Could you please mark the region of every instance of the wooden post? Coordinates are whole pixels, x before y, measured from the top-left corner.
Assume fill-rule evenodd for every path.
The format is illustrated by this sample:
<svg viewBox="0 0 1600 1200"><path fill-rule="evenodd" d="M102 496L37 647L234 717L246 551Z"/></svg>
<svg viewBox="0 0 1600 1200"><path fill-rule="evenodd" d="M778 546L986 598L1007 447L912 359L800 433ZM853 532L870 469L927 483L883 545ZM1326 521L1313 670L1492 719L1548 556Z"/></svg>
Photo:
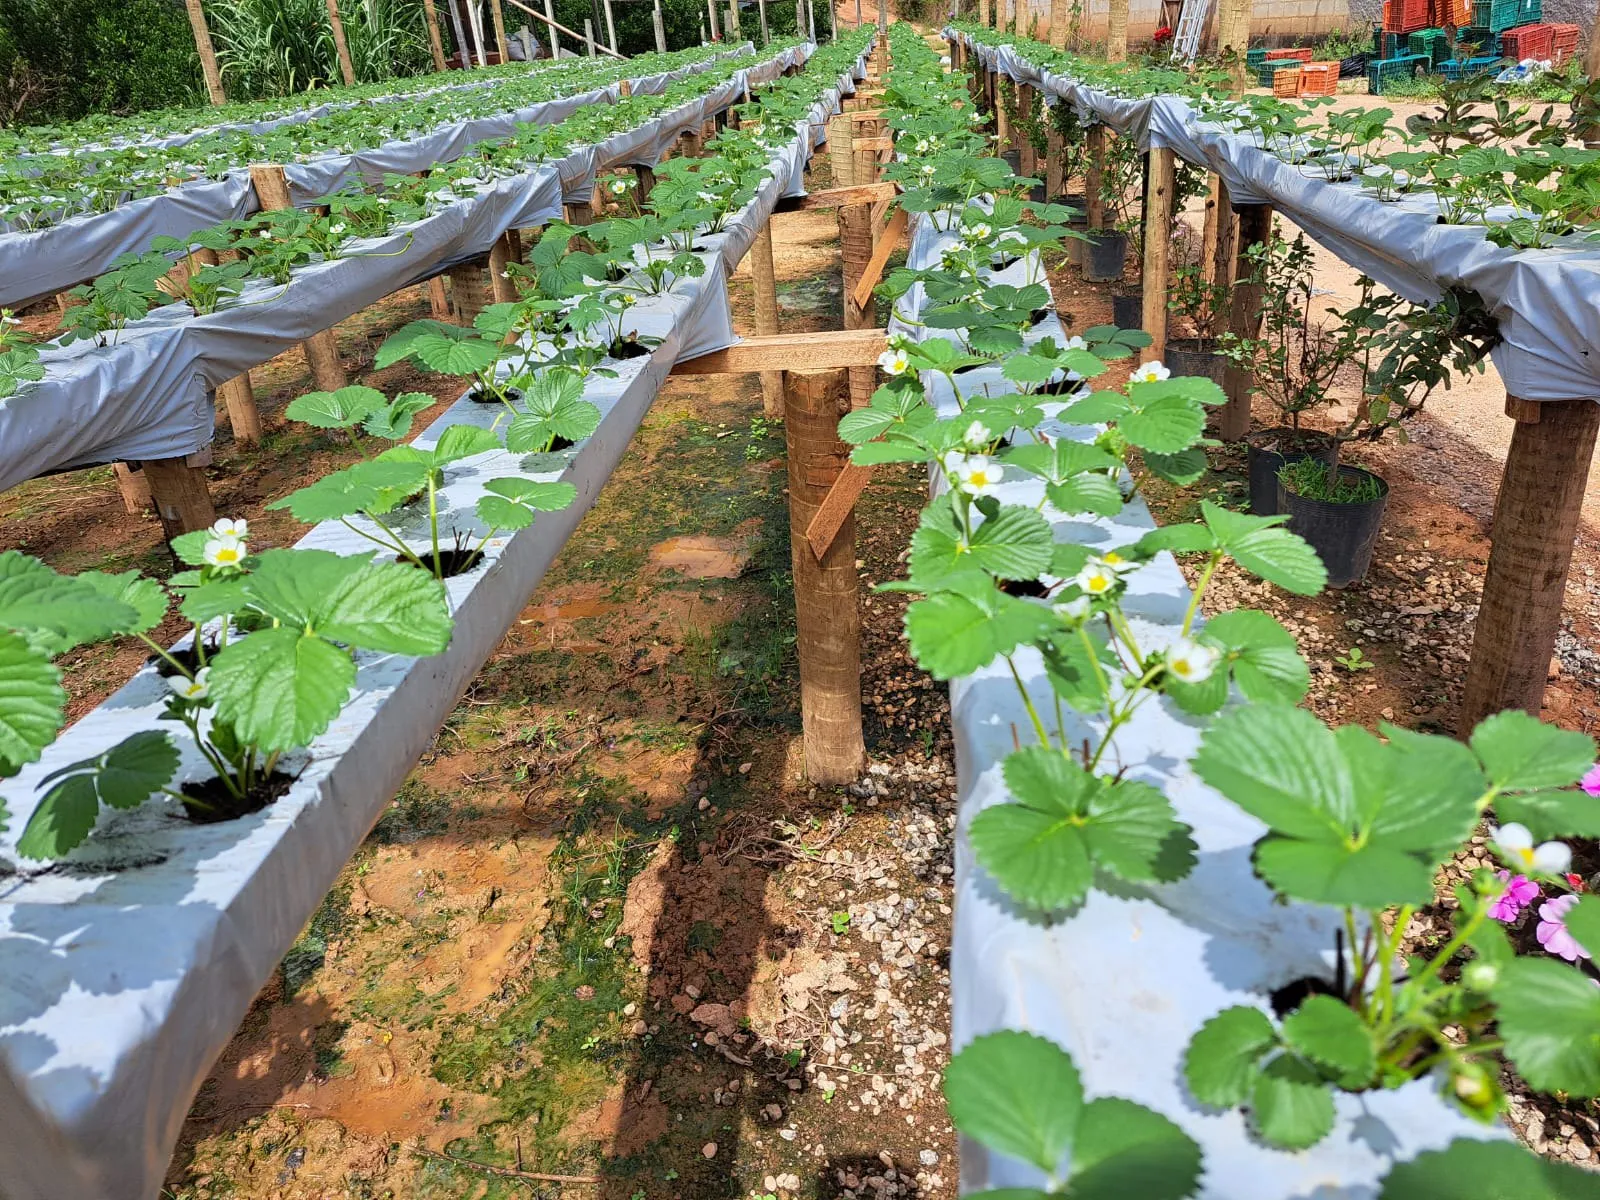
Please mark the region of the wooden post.
<svg viewBox="0 0 1600 1200"><path fill-rule="evenodd" d="M517 290L507 275L506 269L508 264L515 259L511 241L511 231L498 238L490 250L488 260L489 284L494 303L514 302L518 299Z"/></svg>
<svg viewBox="0 0 1600 1200"><path fill-rule="evenodd" d="M454 39L462 68L468 70L471 66L470 47L464 31L458 0L447 0L448 7Z"/></svg>
<svg viewBox="0 0 1600 1200"><path fill-rule="evenodd" d="M834 187L852 186L856 182L853 149L853 126L849 114L838 114L828 120L828 143L829 159L832 169Z"/></svg>
<svg viewBox="0 0 1600 1200"><path fill-rule="evenodd" d="M818 559L805 539L806 530L848 460L848 447L837 438L838 419L850 409L844 371L787 372L784 381L791 552L795 596L805 770L812 783L831 785L848 784L857 780L865 758L861 718L859 581L856 567L854 516L847 518L826 553Z"/></svg>
<svg viewBox="0 0 1600 1200"><path fill-rule="evenodd" d="M1220 57L1231 50L1235 58L1233 70L1233 92L1239 96L1248 85L1246 59L1250 30L1252 0L1220 0L1217 17L1217 52ZM1594 53L1595 40L1591 40L1590 54Z"/></svg>
<svg viewBox="0 0 1600 1200"><path fill-rule="evenodd" d="M1200 267L1203 279L1210 284L1216 279L1217 252L1221 224L1231 219L1231 214L1222 198L1226 191L1220 175L1208 175L1208 186L1203 219Z"/></svg>
<svg viewBox="0 0 1600 1200"><path fill-rule="evenodd" d="M1253 340L1260 332L1263 287L1253 281L1254 268L1247 255L1251 245L1267 243L1271 239L1273 211L1270 205L1245 205L1237 207L1234 278L1229 329L1240 339ZM1254 373L1252 369L1228 363L1225 370L1224 389L1228 398L1218 417L1219 437L1225 441L1239 441L1249 432L1251 414L1250 410Z"/></svg>
<svg viewBox="0 0 1600 1200"><path fill-rule="evenodd" d="M779 333L779 325L771 223L770 218L763 226L752 243L750 257L753 290L755 330L758 335L773 335ZM784 408L782 372L765 371L760 373L764 414L770 418L782 417Z"/></svg>
<svg viewBox="0 0 1600 1200"><path fill-rule="evenodd" d="M1147 156L1148 168L1144 202L1144 237L1142 283L1142 325L1154 340L1141 353L1141 362L1159 360L1163 355L1166 341L1172 214L1176 166L1175 155L1170 148L1152 147Z"/></svg>
<svg viewBox="0 0 1600 1200"><path fill-rule="evenodd" d="M451 313L443 276L435 276L427 281L427 289L430 305L430 314L433 319L440 321L449 321Z"/></svg>
<svg viewBox="0 0 1600 1200"><path fill-rule="evenodd" d="M996 71L991 76L991 87L994 103L993 109L996 120L996 139L998 150L1004 152L1015 148L1014 135L1009 112L1003 92L1004 82Z"/></svg>
<svg viewBox="0 0 1600 1200"><path fill-rule="evenodd" d="M136 464L119 462L113 464L115 479L128 515L140 515L152 508L153 502L148 481L146 477Z"/></svg>
<svg viewBox="0 0 1600 1200"><path fill-rule="evenodd" d="M991 19L990 0L979 0L979 22L982 27L990 27L992 23Z"/></svg>
<svg viewBox="0 0 1600 1200"><path fill-rule="evenodd" d="M502 0L490 0L493 28L500 60L502 65L511 62L510 45L506 33Z"/></svg>
<svg viewBox="0 0 1600 1200"><path fill-rule="evenodd" d="M346 385L347 378L339 358L334 330L329 327L302 341L301 346L317 390L334 391ZM261 209L271 211L293 207L283 166L255 163L249 169L253 186Z"/></svg>
<svg viewBox="0 0 1600 1200"><path fill-rule="evenodd" d="M1504 709L1519 709L1538 716L1563 609L1564 594L1600 417L1600 404L1588 398L1534 403L1507 396L1507 412L1516 422L1495 506L1490 553L1465 685L1458 734L1464 737L1483 719Z"/></svg>
<svg viewBox="0 0 1600 1200"><path fill-rule="evenodd" d="M1063 193L1066 182L1064 176L1064 157L1065 153L1063 136L1056 127L1050 115L1052 110L1046 109L1043 118L1048 122L1046 158L1046 200L1053 203L1058 201Z"/></svg>
<svg viewBox="0 0 1600 1200"><path fill-rule="evenodd" d="M655 184L656 179L654 170L649 167L635 166L634 170L637 182L637 203L642 207L646 203Z"/></svg>
<svg viewBox="0 0 1600 1200"><path fill-rule="evenodd" d="M770 36L766 6L766 0L758 0L758 12L760 29L763 47L770 44Z"/></svg>
<svg viewBox="0 0 1600 1200"><path fill-rule="evenodd" d="M1089 126L1086 137L1087 147L1087 161L1085 173L1086 229L1093 231L1103 230L1105 225L1105 203L1103 195L1106 127L1099 123Z"/></svg>
<svg viewBox="0 0 1600 1200"><path fill-rule="evenodd" d="M1017 85L1015 89L1019 119L1019 127L1015 130L1020 156L1019 162L1021 174L1026 177L1036 176L1037 157L1029 132L1029 127L1034 100L1034 89L1027 85Z"/></svg>
<svg viewBox="0 0 1600 1200"><path fill-rule="evenodd" d="M249 375L247 371L220 384L216 389L216 397L223 402L234 438L243 445L257 444L261 440L262 426ZM217 251L202 248L187 255L184 265L191 274L206 266L216 265L219 261Z"/></svg>
<svg viewBox="0 0 1600 1200"><path fill-rule="evenodd" d="M450 269L451 289L455 304L457 322L463 326L471 326L477 317L493 300L492 293L486 284L485 266L482 260L457 265Z"/></svg>
<svg viewBox="0 0 1600 1200"><path fill-rule="evenodd" d="M1129 0L1109 0L1106 58L1112 62L1125 61L1127 56L1127 28L1129 13Z"/></svg>
<svg viewBox="0 0 1600 1200"><path fill-rule="evenodd" d="M837 13L835 0L827 0L827 10L829 19L830 41L837 41Z"/></svg>
<svg viewBox="0 0 1600 1200"><path fill-rule="evenodd" d="M603 0L603 9L607 31L607 41L613 54L620 54L615 27L612 0Z"/></svg>
<svg viewBox="0 0 1600 1200"><path fill-rule="evenodd" d="M737 0L728 0L727 20L725 26L728 32L729 40L736 43L742 41L742 29L738 7Z"/></svg>
<svg viewBox="0 0 1600 1200"><path fill-rule="evenodd" d="M593 58L597 55L592 19L584 18L584 40L586 56Z"/></svg>
<svg viewBox="0 0 1600 1200"><path fill-rule="evenodd" d="M855 0L855 24L858 29L864 24L863 11L863 0ZM984 0L985 4L988 0Z"/></svg>
<svg viewBox="0 0 1600 1200"><path fill-rule="evenodd" d="M433 0L423 0L423 5L431 55L435 71L442 72L447 69L438 22L438 14Z"/></svg>
<svg viewBox="0 0 1600 1200"><path fill-rule="evenodd" d="M353 86L355 82L355 73L338 8L338 0L326 0L326 6L340 70L345 86Z"/></svg>
<svg viewBox="0 0 1600 1200"><path fill-rule="evenodd" d="M876 300L870 298L864 307L857 308L852 294L871 260L874 247L871 206L866 204L842 205L838 210L844 299L843 303L844 329L872 328L876 326ZM849 369L850 397L855 408L867 406L876 387L876 373L874 367L854 367Z"/></svg>
<svg viewBox="0 0 1600 1200"><path fill-rule="evenodd" d="M216 513L208 488L203 466L211 461L209 449L186 457L144 461L142 465L158 518L168 541L182 534L207 528L216 522Z"/></svg>
<svg viewBox="0 0 1600 1200"><path fill-rule="evenodd" d="M186 0L186 8L201 64L210 102L215 106L227 103L216 58L201 0Z"/></svg>
<svg viewBox="0 0 1600 1200"><path fill-rule="evenodd" d="M663 54L667 53L667 43L665 33L663 15L661 5L661 0L654 0L652 16L657 52Z"/></svg>
<svg viewBox="0 0 1600 1200"><path fill-rule="evenodd" d="M1201 263L1209 282L1217 287L1228 288L1234 283L1238 244L1237 219L1232 209L1230 193L1225 181L1217 177L1216 199L1217 203L1216 234L1209 263ZM1224 327L1219 314L1212 314L1213 330Z"/></svg>
<svg viewBox="0 0 1600 1200"><path fill-rule="evenodd" d="M705 0L709 17L710 38L714 41L721 41L721 30L716 5L718 0Z"/></svg>
<svg viewBox="0 0 1600 1200"><path fill-rule="evenodd" d="M1049 41L1051 46L1057 49L1065 49L1067 45L1068 26L1070 22L1071 0L1050 0L1050 18Z"/></svg>
<svg viewBox="0 0 1600 1200"><path fill-rule="evenodd" d="M565 219L568 224L575 226L586 226L594 223L594 209L592 201L580 201L563 205Z"/></svg>
<svg viewBox="0 0 1600 1200"><path fill-rule="evenodd" d="M552 60L559 59L559 39L555 24L553 0L545 0L545 14L547 18Z"/></svg>
<svg viewBox="0 0 1600 1200"><path fill-rule="evenodd" d="M870 184L878 181L880 165L876 148L862 147L861 142L877 138L879 134L878 128L883 122L875 120L862 123L853 127L853 158L852 183L858 185Z"/></svg>

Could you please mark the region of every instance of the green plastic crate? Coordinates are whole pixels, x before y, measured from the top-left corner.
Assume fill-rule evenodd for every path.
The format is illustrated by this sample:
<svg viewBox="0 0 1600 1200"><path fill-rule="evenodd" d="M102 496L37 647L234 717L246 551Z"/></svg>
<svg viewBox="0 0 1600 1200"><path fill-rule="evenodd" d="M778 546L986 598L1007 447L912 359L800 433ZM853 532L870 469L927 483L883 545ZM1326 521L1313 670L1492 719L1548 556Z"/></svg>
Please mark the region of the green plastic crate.
<svg viewBox="0 0 1600 1200"><path fill-rule="evenodd" d="M1281 59L1264 61L1258 70L1258 86L1272 88L1276 71L1281 68L1300 68L1305 65L1298 59Z"/></svg>
<svg viewBox="0 0 1600 1200"><path fill-rule="evenodd" d="M1437 65L1452 56L1444 29L1430 28L1414 32L1409 35L1407 45L1407 53L1429 57L1430 65Z"/></svg>
<svg viewBox="0 0 1600 1200"><path fill-rule="evenodd" d="M1448 79L1455 80L1465 77L1488 73L1499 69L1500 59L1494 56L1478 56L1463 62L1452 59L1439 64L1440 72Z"/></svg>
<svg viewBox="0 0 1600 1200"><path fill-rule="evenodd" d="M1478 47L1477 56L1482 57L1493 56L1498 57L1500 53L1500 35L1498 31L1492 31L1485 27L1462 27L1457 33L1457 45L1470 44Z"/></svg>
<svg viewBox="0 0 1600 1200"><path fill-rule="evenodd" d="M1518 7L1518 16L1516 24L1520 25L1524 24L1541 23L1543 18L1542 9L1542 0L1519 0Z"/></svg>
<svg viewBox="0 0 1600 1200"><path fill-rule="evenodd" d="M1399 80L1411 78L1418 72L1419 66L1425 72L1432 63L1426 55L1405 54L1396 58L1368 62L1369 93L1376 95L1384 94L1385 87Z"/></svg>
<svg viewBox="0 0 1600 1200"><path fill-rule="evenodd" d="M1497 34L1516 25L1538 20L1537 16L1530 18L1523 15L1524 0L1474 0L1472 27L1487 29L1490 33Z"/></svg>
<svg viewBox="0 0 1600 1200"><path fill-rule="evenodd" d="M1266 60L1267 49L1263 47L1247 49L1246 59L1247 67L1258 72Z"/></svg>

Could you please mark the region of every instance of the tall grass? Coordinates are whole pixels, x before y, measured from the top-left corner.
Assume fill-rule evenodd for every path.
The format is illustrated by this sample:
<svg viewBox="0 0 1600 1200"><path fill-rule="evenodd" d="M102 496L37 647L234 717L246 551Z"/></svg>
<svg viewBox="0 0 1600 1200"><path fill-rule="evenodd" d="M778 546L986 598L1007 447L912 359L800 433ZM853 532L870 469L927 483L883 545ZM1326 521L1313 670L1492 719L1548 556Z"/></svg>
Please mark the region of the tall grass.
<svg viewBox="0 0 1600 1200"><path fill-rule="evenodd" d="M240 99L280 96L341 82L325 0L214 0L206 7L220 67L230 97ZM342 0L340 13L358 82L369 82L428 69L429 55L420 6L399 0Z"/></svg>

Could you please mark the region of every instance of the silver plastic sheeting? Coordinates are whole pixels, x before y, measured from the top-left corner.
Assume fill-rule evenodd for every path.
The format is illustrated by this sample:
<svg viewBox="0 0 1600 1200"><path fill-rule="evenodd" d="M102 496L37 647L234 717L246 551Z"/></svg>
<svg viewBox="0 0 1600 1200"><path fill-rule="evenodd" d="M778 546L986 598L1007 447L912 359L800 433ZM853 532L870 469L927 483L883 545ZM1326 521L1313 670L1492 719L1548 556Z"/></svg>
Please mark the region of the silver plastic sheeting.
<svg viewBox="0 0 1600 1200"><path fill-rule="evenodd" d="M1040 90L1050 102L1065 101L1143 147L1160 146L1224 178L1234 203L1268 203L1340 258L1409 300L1432 303L1449 287L1477 292L1498 322L1504 341L1491 355L1510 395L1534 401L1600 397L1600 250L1580 234L1562 238L1550 249L1515 251L1489 243L1482 228L1441 223L1436 199L1428 192L1410 194L1396 202L1382 202L1355 181L1330 182L1315 165L1289 163L1218 123L1201 119L1186 99L1168 96L1133 99L1115 97L1029 63L1010 46L984 47L948 27L943 36L966 43L984 65Z"/></svg>

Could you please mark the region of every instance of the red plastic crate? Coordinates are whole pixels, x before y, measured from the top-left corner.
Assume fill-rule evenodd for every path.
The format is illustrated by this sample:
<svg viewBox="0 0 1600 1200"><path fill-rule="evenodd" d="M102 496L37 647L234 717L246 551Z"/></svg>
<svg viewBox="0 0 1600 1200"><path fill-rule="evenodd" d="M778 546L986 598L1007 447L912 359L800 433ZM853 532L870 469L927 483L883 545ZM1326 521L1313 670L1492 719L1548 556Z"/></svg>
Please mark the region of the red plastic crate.
<svg viewBox="0 0 1600 1200"><path fill-rule="evenodd" d="M1518 62L1527 59L1544 60L1552 58L1552 27L1541 24L1528 24L1505 31L1501 38L1502 55Z"/></svg>
<svg viewBox="0 0 1600 1200"><path fill-rule="evenodd" d="M1299 95L1336 95L1341 63L1337 61L1314 61L1304 65L1299 74Z"/></svg>
<svg viewBox="0 0 1600 1200"><path fill-rule="evenodd" d="M1308 63L1312 61L1313 51L1308 48L1281 48L1267 51L1266 56L1267 61L1280 61L1294 58L1302 63Z"/></svg>
<svg viewBox="0 0 1600 1200"><path fill-rule="evenodd" d="M1388 32L1407 33L1428 27L1431 15L1430 8L1430 0L1384 0L1383 11L1383 28Z"/></svg>
<svg viewBox="0 0 1600 1200"><path fill-rule="evenodd" d="M1581 34L1579 26L1573 24L1553 23L1548 26L1552 34L1551 59L1553 66L1558 68L1575 53Z"/></svg>

